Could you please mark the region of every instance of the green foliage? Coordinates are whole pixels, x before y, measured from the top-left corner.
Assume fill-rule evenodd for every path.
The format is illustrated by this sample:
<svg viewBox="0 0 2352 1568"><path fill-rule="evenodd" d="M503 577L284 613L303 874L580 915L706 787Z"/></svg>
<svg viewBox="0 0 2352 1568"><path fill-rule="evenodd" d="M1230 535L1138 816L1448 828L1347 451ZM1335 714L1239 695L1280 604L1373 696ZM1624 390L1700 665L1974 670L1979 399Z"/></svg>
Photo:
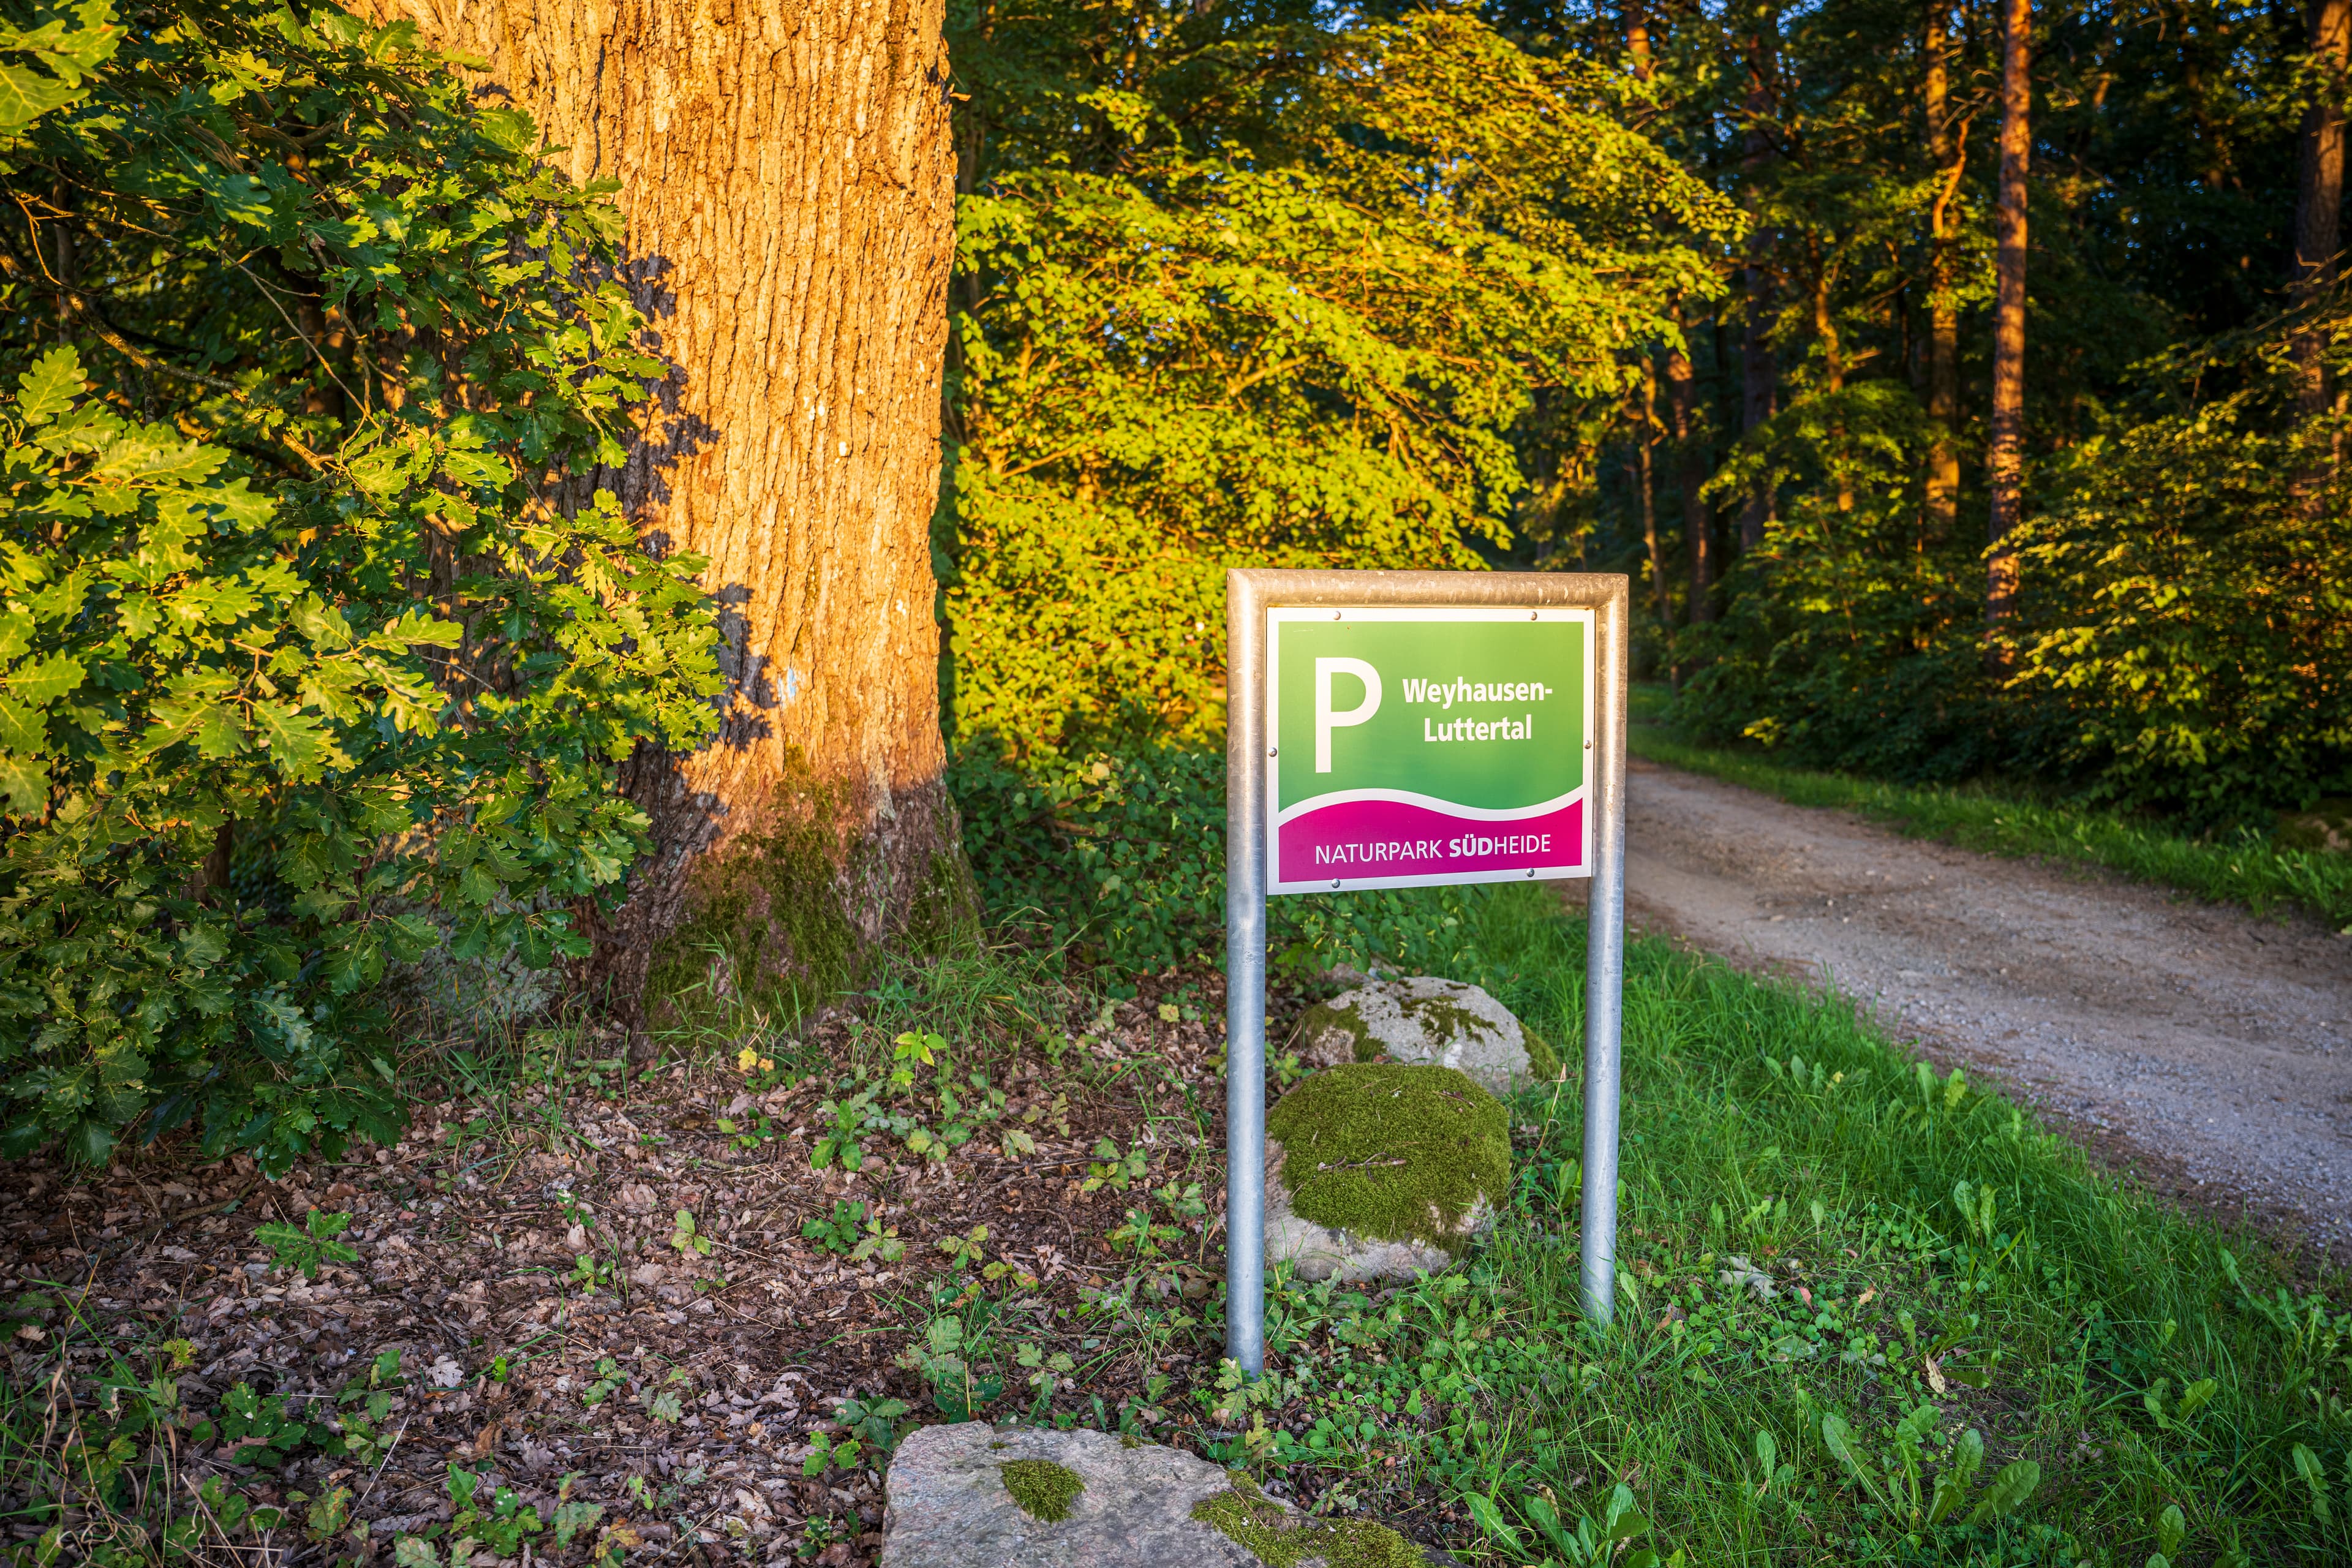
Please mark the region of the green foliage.
<svg viewBox="0 0 2352 1568"><path fill-rule="evenodd" d="M1114 994L1132 994L1122 976L1188 963L1223 963L1224 760L1221 750L1170 743L1066 760L1038 759L1023 768L968 752L953 776L966 827L966 842L986 904L1003 916L1039 921L1055 942L1071 942L1108 965L1100 982ZM1339 963L1411 973L1448 971L1474 949L1486 893L1468 888L1303 896L1273 900L1267 916L1276 962L1301 974Z"/></svg>
<svg viewBox="0 0 2352 1568"><path fill-rule="evenodd" d="M8 1078L8 1152L61 1136L75 1157L98 1161L136 1122L149 1138L195 1119L207 1151L250 1147L269 1169L397 1124L374 984L444 940L461 959L512 952L532 966L584 951L565 906L610 894L644 841L644 816L611 787L614 763L643 741L688 746L709 728L714 635L689 557L655 558L604 496L573 477L620 459L622 419L660 366L629 346L640 321L612 272L618 223L608 187L574 188L534 158L538 132L519 110L481 106L405 23L374 30L348 16L233 0L173 6L125 31L101 3L19 37L5 68L19 105L54 100L0 140L13 187L52 193L0 215L1 367L15 376L0 411L0 791L10 824L0 858L0 1061Z"/></svg>
<svg viewBox="0 0 2352 1568"><path fill-rule="evenodd" d="M298 1409L289 1409L289 1395L259 1395L249 1384L239 1382L225 1394L216 1418L196 1420L190 1432L197 1442L219 1441L239 1462L272 1469L306 1443L325 1447L336 1441L336 1434L329 1426L304 1422Z"/></svg>
<svg viewBox="0 0 2352 1568"><path fill-rule="evenodd" d="M1511 540L1511 510L1526 487L1512 433L1540 400L1613 399L1628 382L1624 348L1672 336L1672 302L1720 291L1702 247L1738 232L1740 216L1627 124L1644 110L1640 88L1590 59L1538 58L1462 12L1423 12L1395 25L1318 32L1284 11L1160 16L1117 74L1101 70L1095 15L1059 4L958 36L955 54L990 135L982 187L961 202L950 501L944 539L954 778L986 901L1000 912L1034 907L1057 934L1133 970L1213 955L1222 918L1223 572L1232 564L1477 568ZM1338 958L1391 954L1439 922L1422 900L1327 905L1290 917L1279 944Z"/></svg>
<svg viewBox="0 0 2352 1568"><path fill-rule="evenodd" d="M2352 303L2336 300L2306 314L2139 366L2148 396L2071 449L2046 479L2048 504L2021 531L2030 613L2018 635L2019 691L2062 713L2063 762L2089 776L2093 798L2176 814L2194 825L2254 822L2352 785L2352 482L2337 455L2350 429L2341 413L2296 417L2289 325L2321 335L2336 374L2352 372Z"/></svg>
<svg viewBox="0 0 2352 1568"><path fill-rule="evenodd" d="M2161 824L1981 784L1953 785L1901 784L1790 767L1780 758L1754 751L1696 745L1671 731L1639 723L1630 730L1630 749L1654 761L1721 778L1802 805L1857 811L1915 836L1937 837L1987 853L2040 857L2102 867L2263 912L2300 905L2340 931L2352 926L2352 856L2287 845L2245 827L2194 840Z"/></svg>
<svg viewBox="0 0 2352 1568"><path fill-rule="evenodd" d="M1982 669L1981 603L1983 570L1975 542L1927 533L1916 476L1924 458L1929 427L1907 389L1869 382L1840 392L1811 395L1750 433L1707 486L1710 496L1730 502L1759 489L1790 488L1783 510L1728 576L1722 616L1689 627L1675 640L1674 654L1696 667L1675 702L1675 718L1703 740L1755 740L1796 763L1907 780L1948 780L2017 758L2021 744Z"/></svg>
<svg viewBox="0 0 2352 1568"><path fill-rule="evenodd" d="M959 206L960 266L980 292L957 320L955 574L947 595L956 657L953 730L960 741L1017 759L1064 752L1086 738L1213 735L1219 723L1223 570L1228 563L1479 567L1473 537L1507 544L1507 508L1523 482L1507 435L1540 388L1601 396L1624 384L1619 348L1669 334L1668 297L1720 287L1676 231L1722 236L1738 229L1738 215L1625 126L1626 84L1590 61L1534 59L1462 13L1430 12L1400 25L1329 37L1297 63L1294 107L1261 133L1259 153L1205 152L1154 83L1099 88L1088 97L1135 144L1116 168L1092 173L1059 162L1005 171Z"/></svg>
<svg viewBox="0 0 2352 1568"><path fill-rule="evenodd" d="M1682 636L1675 651L1698 664L1676 704L1675 716L1703 740L1754 739L1797 763L1903 781L1945 782L2000 766L2053 773L2090 802L2163 814L2193 829L2262 826L2352 781L2352 493L2335 468L2341 416L2295 416L2290 327L2336 338L2352 311L2336 302L2135 366L2141 395L2097 422L2042 474L2042 506L2017 531L2025 589L2021 616L1997 641L2014 673L1989 674L1977 547L1928 535L1915 484L1926 437L1907 393L1880 383L1806 399L1748 436L1709 488L1726 498L1776 485L1788 492L1783 513L1730 575L1725 615Z"/></svg>
<svg viewBox="0 0 2352 1568"><path fill-rule="evenodd" d="M870 1215L863 1202L834 1200L830 1215L813 1215L801 1225L801 1237L815 1243L820 1250L846 1256L855 1263L876 1258L893 1263L904 1257L905 1246L895 1226L886 1228L877 1214Z"/></svg>
<svg viewBox="0 0 2352 1568"><path fill-rule="evenodd" d="M2143 1564L2151 1551L2193 1562L2334 1563L2352 1538L2352 1314L2338 1297L2282 1284L2283 1261L2090 1166L2078 1148L1957 1073L1923 1069L1838 1004L1638 938L1626 948L1624 1070L1630 1115L1622 1152L1617 1318L1608 1336L1594 1336L1580 1306L1577 1086L1531 1088L1513 1099L1517 1175L1494 1238L1456 1268L1394 1290L1276 1282L1267 1310L1268 1376L1199 1391L1199 1408L1223 1433L1211 1455L1285 1480L1302 1500L1336 1485L1375 1516L1435 1492L1457 1499L1497 1559L1516 1563L1622 1562L1645 1548L1710 1563L1819 1558L1885 1563ZM1582 934L1540 888L1505 889L1484 924L1476 980L1537 1025L1566 1032L1581 1011Z"/></svg>
<svg viewBox="0 0 2352 1568"><path fill-rule="evenodd" d="M299 1268L307 1279L315 1279L324 1262L355 1262L360 1255L349 1244L338 1239L350 1226L353 1216L347 1212L331 1214L315 1206L306 1214L300 1228L283 1222L269 1222L257 1227L253 1238L271 1251L278 1267Z"/></svg>
<svg viewBox="0 0 2352 1568"><path fill-rule="evenodd" d="M400 1534L394 1542L394 1561L398 1568L457 1568L481 1550L501 1558L519 1556L528 1537L539 1534L545 1527L537 1510L512 1489L489 1483L483 1472L453 1463L446 1467L445 1488L452 1514L446 1526L435 1525L419 1534ZM602 1512L592 1505L569 1504L570 1513L559 1507L558 1539L561 1545L593 1523Z"/></svg>

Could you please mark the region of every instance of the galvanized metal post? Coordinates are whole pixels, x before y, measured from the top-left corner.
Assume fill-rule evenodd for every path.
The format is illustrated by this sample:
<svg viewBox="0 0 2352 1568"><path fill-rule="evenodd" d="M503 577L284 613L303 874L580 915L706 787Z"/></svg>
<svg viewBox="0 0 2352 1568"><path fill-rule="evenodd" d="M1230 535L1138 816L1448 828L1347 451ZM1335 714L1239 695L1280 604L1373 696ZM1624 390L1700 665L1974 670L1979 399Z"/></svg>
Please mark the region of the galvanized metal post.
<svg viewBox="0 0 2352 1568"><path fill-rule="evenodd" d="M1264 1372L1264 1302L1265 1123L1265 1068L1266 918L1265 846L1265 729L1261 701L1264 620L1259 595L1244 573L1227 573L1228 808L1226 844L1226 1041L1228 1162L1226 1216L1227 1266L1227 1354L1246 1373Z"/></svg>
<svg viewBox="0 0 2352 1568"><path fill-rule="evenodd" d="M1605 1331L1613 1317L1619 1154L1623 939L1625 737L1628 676L1629 599L1622 589L1600 609L1596 640L1598 712L1595 724L1591 799L1597 810L1588 914L1581 1215L1580 1297L1587 1320Z"/></svg>

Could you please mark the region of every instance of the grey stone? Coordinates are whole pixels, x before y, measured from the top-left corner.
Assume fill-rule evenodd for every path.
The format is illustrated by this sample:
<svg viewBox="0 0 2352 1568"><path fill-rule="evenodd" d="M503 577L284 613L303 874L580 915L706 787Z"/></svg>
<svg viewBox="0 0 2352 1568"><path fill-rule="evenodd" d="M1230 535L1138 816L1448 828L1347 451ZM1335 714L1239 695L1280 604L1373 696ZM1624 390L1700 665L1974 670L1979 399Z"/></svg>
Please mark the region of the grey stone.
<svg viewBox="0 0 2352 1568"><path fill-rule="evenodd" d="M1256 1568L1257 1557L1213 1527L1190 1517L1194 1505L1229 1489L1226 1473L1217 1466L1170 1447L1087 1430L998 1429L982 1421L924 1427L908 1436L892 1458L887 1479L887 1502L880 1568ZM1020 1459L1041 1459L1065 1466L1085 1484L1066 1520L1052 1524L1032 1518L1015 1502L1003 1482L1000 1466Z"/></svg>
<svg viewBox="0 0 2352 1568"><path fill-rule="evenodd" d="M892 1458L886 1479L887 1500L879 1568L1265 1568L1260 1558L1213 1526L1191 1517L1196 1505L1229 1491L1233 1482L1223 1468L1171 1447L1092 1430L1000 1429L982 1421L919 1428L906 1438ZM1000 1467L1015 1460L1043 1460L1066 1468L1084 1483L1066 1519L1051 1523L1029 1516L1006 1490ZM1454 1563L1444 1552L1419 1548L1427 1564ZM1300 1558L1296 1568L1328 1568L1318 1556ZM1278 1500L1265 1500L1303 1524L1304 1517Z"/></svg>
<svg viewBox="0 0 2352 1568"><path fill-rule="evenodd" d="M1278 1142L1268 1138L1265 1188L1265 1247L1268 1269L1279 1263L1290 1263L1297 1279L1309 1282L1336 1279L1346 1284L1378 1280L1410 1281L1420 1272L1438 1273L1455 1262L1454 1253L1437 1244L1413 1237L1388 1240L1327 1226L1293 1212L1290 1193L1281 1177L1286 1152ZM1456 1232L1465 1244L1480 1241L1494 1228L1495 1212L1482 1196L1464 1215Z"/></svg>
<svg viewBox="0 0 2352 1568"><path fill-rule="evenodd" d="M1526 1029L1509 1010L1479 986L1435 976L1415 976L1365 984L1309 1009L1299 1023L1294 1048L1304 1063L1319 1068L1381 1058L1454 1068L1499 1098L1536 1079Z"/></svg>

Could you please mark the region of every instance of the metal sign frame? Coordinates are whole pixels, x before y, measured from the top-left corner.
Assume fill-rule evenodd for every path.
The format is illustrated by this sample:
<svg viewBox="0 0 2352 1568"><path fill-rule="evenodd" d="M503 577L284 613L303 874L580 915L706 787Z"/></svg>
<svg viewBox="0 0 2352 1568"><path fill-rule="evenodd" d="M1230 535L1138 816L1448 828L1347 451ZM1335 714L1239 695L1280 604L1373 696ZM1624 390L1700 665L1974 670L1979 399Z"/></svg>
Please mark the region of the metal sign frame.
<svg viewBox="0 0 2352 1568"><path fill-rule="evenodd" d="M1467 606L1587 609L1594 613L1590 651L1594 691L1586 723L1593 752L1585 788L1591 878L1585 1016L1580 1295L1588 1320L1605 1330L1613 1308L1622 1000L1625 738L1630 630L1630 582L1623 574L1585 574L1229 569L1226 596L1228 727L1226 878L1227 973L1227 1354L1247 1373L1264 1370L1266 882L1269 711L1265 631L1269 608L1443 609Z"/></svg>

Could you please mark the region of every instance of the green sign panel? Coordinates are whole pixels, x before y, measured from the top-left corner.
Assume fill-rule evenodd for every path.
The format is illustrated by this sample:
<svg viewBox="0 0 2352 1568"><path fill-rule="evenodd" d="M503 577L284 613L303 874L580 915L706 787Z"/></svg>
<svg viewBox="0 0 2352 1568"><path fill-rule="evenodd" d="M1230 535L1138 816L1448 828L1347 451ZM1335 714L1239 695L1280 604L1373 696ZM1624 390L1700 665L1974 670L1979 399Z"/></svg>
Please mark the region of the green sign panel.
<svg viewBox="0 0 2352 1568"><path fill-rule="evenodd" d="M1587 808L1595 707L1593 614L1589 608L1466 607L1272 608L1266 611L1267 891L1277 894L1352 888L1426 886L1590 875L1592 820Z"/></svg>

